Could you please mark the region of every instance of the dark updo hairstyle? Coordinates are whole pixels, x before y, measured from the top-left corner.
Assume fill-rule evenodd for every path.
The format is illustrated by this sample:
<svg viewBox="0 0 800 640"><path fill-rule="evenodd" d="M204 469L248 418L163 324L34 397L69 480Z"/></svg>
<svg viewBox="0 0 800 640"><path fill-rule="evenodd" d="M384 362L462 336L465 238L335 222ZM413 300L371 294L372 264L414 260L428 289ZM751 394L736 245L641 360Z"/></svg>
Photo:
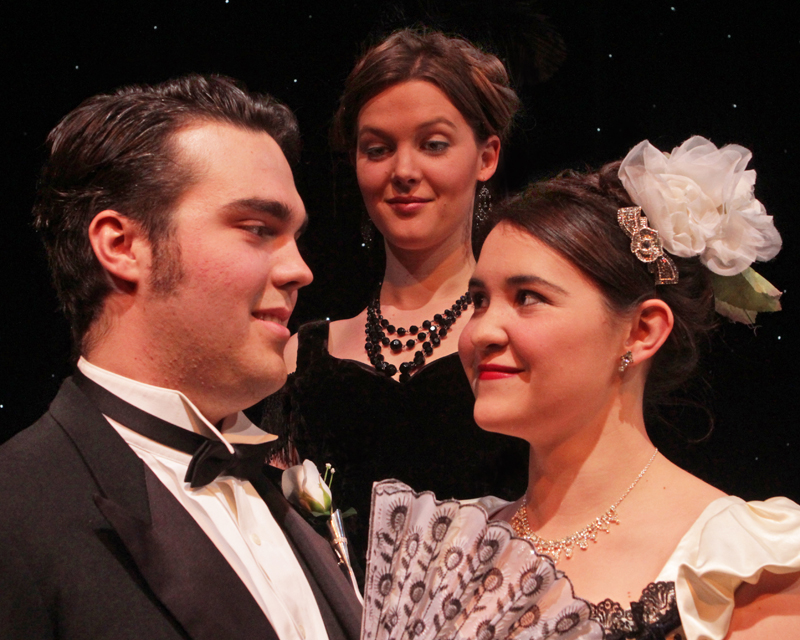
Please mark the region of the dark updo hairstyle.
<svg viewBox="0 0 800 640"><path fill-rule="evenodd" d="M495 134L504 142L520 104L518 96L510 86L508 74L503 64L496 56L482 51L462 37L449 37L440 32L409 29L404 29L394 33L382 42L365 53L348 76L332 128L332 143L338 151L351 152L356 144L358 114L368 101L393 85L412 80L428 81L444 92L470 125L480 142Z"/></svg>
<svg viewBox="0 0 800 640"><path fill-rule="evenodd" d="M714 301L709 272L697 258L672 257L679 271L678 284L656 286L654 275L631 251L629 238L617 223L617 209L634 205L618 177L620 161L606 165L597 172L584 174L568 171L552 179L531 184L526 190L495 209L493 223L506 221L527 232L562 255L578 268L601 290L610 311L621 314L631 311L642 301L656 297L668 304L674 314L674 328L653 359L645 390L645 401L651 405L664 400L669 393L684 384L692 375L697 365L701 343L715 324Z"/></svg>

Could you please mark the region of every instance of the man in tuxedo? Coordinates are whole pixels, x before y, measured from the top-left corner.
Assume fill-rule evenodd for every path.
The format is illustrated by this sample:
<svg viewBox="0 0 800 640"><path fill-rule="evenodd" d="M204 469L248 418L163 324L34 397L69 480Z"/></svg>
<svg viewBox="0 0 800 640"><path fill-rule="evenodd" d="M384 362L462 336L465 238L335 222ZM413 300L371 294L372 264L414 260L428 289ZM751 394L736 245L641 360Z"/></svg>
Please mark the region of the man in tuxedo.
<svg viewBox="0 0 800 640"><path fill-rule="evenodd" d="M66 380L45 416L0 448L0 638L205 639L352 640L358 637L361 611L353 589L337 565L332 549L296 514L266 476L264 461L272 437L251 424L240 411L279 389L287 378L282 353L289 334L286 326L299 289L313 279L295 244L307 218L288 162L298 156L299 136L292 112L271 98L247 93L229 79L192 75L159 85L133 87L89 99L63 119L48 137L49 151L33 216L45 242L53 278L80 356L74 376Z"/></svg>

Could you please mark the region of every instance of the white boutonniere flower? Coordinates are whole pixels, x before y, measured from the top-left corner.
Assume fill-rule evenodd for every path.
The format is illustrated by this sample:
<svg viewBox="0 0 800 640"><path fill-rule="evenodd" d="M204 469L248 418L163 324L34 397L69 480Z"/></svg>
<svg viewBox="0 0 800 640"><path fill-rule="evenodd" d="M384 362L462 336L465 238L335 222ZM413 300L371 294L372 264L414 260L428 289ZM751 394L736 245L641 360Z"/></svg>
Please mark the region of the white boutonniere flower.
<svg viewBox="0 0 800 640"><path fill-rule="evenodd" d="M314 516L326 516L330 517L331 513L332 498L331 491L327 483L327 477L333 473L329 463L326 468L326 479L321 476L315 464L309 460L305 460L302 464L293 466L283 472L281 484L283 493L287 500L297 507Z"/></svg>
<svg viewBox="0 0 800 640"><path fill-rule="evenodd" d="M343 520L353 509L343 514L338 508L334 508L330 486L335 470L330 464L326 464L324 475L320 475L317 466L309 460L304 460L302 464L290 467L283 472L281 482L282 490L286 499L311 519L324 519L329 536L329 540L339 562L347 572L358 599L363 602L353 570L349 554L348 541L344 529Z"/></svg>

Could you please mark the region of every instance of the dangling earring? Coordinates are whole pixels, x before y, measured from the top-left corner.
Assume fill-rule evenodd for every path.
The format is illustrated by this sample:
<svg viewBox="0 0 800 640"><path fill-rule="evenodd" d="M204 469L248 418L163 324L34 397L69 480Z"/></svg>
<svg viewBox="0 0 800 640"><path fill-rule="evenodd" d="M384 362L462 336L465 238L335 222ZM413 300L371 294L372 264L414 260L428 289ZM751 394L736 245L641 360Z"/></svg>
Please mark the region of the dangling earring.
<svg viewBox="0 0 800 640"><path fill-rule="evenodd" d="M360 227L360 231L362 239L362 246L366 248L369 251L372 247L375 238L376 228L371 220L368 216L364 216Z"/></svg>
<svg viewBox="0 0 800 640"><path fill-rule="evenodd" d="M492 209L491 198L491 194L486 185L484 184L478 193L477 198L477 207L474 215L474 219L476 226L480 227L488 221L490 213Z"/></svg>
<svg viewBox="0 0 800 640"><path fill-rule="evenodd" d="M631 351L627 351L625 354L620 357L620 364L618 369L622 373L624 373L629 365L633 363L634 359L633 360L633 355Z"/></svg>

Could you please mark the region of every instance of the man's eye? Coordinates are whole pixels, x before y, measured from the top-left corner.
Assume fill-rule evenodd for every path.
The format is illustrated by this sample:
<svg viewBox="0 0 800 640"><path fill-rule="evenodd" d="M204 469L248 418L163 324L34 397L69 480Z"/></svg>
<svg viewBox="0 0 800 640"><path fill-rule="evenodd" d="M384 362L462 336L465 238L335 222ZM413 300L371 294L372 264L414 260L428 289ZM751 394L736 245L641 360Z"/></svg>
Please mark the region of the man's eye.
<svg viewBox="0 0 800 640"><path fill-rule="evenodd" d="M264 238L274 235L274 233L272 229L264 225L245 225L240 228L259 237Z"/></svg>

